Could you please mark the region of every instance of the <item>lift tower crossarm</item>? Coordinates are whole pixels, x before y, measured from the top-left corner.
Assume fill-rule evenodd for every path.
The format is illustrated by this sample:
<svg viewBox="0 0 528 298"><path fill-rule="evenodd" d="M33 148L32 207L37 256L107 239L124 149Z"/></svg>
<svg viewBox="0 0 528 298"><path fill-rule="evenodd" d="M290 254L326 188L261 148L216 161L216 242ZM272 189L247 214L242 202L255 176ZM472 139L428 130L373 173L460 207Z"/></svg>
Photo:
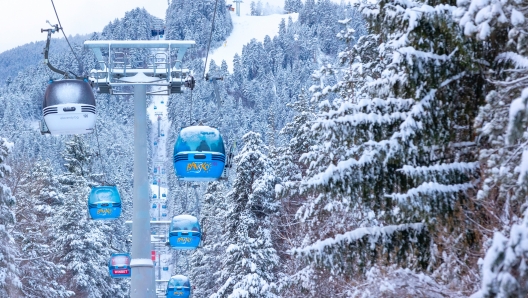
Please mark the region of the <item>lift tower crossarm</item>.
<svg viewBox="0 0 528 298"><path fill-rule="evenodd" d="M115 48L148 48L169 49L167 50L177 49L178 52L176 60L181 61L186 50L196 44L195 41L181 40L91 40L89 41L85 41L84 44L85 49L91 49L95 51L94 49L99 49L99 53L102 48L110 49ZM102 53L101 56L96 58L102 58Z"/></svg>
<svg viewBox="0 0 528 298"><path fill-rule="evenodd" d="M148 93L154 95L181 93L190 70L182 68L182 60L187 49L195 45L195 41L179 40L91 40L84 42L84 48L93 50L98 63L98 68L90 71L90 80L100 93L107 93L117 95L132 95L131 91L124 91L124 86L142 83L146 85L164 87ZM129 49L151 49L153 54L145 60L137 60L132 61Z"/></svg>

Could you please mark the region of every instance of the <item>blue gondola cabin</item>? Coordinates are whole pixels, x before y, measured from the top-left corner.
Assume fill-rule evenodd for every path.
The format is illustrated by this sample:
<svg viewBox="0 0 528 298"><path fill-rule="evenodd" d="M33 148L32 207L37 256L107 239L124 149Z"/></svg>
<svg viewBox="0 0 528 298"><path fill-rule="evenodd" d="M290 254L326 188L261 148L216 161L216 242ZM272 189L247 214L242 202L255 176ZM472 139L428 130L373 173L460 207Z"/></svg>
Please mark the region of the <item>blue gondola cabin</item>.
<svg viewBox="0 0 528 298"><path fill-rule="evenodd" d="M196 217L189 215L177 215L179 216L174 216L171 222L169 232L169 240L170 246L174 249L185 249L183 250L195 249L199 246L201 239L201 229L198 221Z"/></svg>
<svg viewBox="0 0 528 298"><path fill-rule="evenodd" d="M114 253L111 257L108 264L110 276L113 278L126 278L131 277L131 268L130 266L131 258L130 254L126 253Z"/></svg>
<svg viewBox="0 0 528 298"><path fill-rule="evenodd" d="M188 278L188 277L181 275L176 275L171 277L167 285L166 297L169 298L186 298L190 297L191 293L191 289L190 282Z"/></svg>
<svg viewBox="0 0 528 298"><path fill-rule="evenodd" d="M211 181L218 180L221 176L224 168L225 160L225 152L223 140L221 135L217 129L207 126L191 126L183 128L180 132L176 143L174 147L174 169L179 180L190 181Z"/></svg>
<svg viewBox="0 0 528 298"><path fill-rule="evenodd" d="M92 188L89 198L88 203L89 214L92 219L97 220L111 220L119 218L121 214L121 201L119 193L116 186L97 186Z"/></svg>

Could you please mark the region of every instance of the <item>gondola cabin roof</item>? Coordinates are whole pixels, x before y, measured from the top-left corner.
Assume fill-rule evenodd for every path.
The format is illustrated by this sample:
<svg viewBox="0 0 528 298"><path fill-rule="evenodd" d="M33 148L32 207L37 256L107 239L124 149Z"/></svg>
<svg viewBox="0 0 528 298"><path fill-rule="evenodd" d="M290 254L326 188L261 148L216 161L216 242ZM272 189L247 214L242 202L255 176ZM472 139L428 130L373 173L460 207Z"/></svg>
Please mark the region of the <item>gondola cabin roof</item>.
<svg viewBox="0 0 528 298"><path fill-rule="evenodd" d="M73 104L71 103L85 104L95 106L95 98L90 85L86 82L82 80L70 79L60 80L54 81L48 85L44 95L43 108L62 104Z"/></svg>
<svg viewBox="0 0 528 298"><path fill-rule="evenodd" d="M168 287L189 287L190 289L190 283L189 278L183 275L175 275L171 277L168 283Z"/></svg>
<svg viewBox="0 0 528 298"><path fill-rule="evenodd" d="M106 203L120 203L121 201L117 186L97 186L92 188L89 198L89 204Z"/></svg>
<svg viewBox="0 0 528 298"><path fill-rule="evenodd" d="M108 263L108 267L109 273L112 278L127 278L131 277L131 272L132 270L130 265L131 261L131 255L128 253L113 253L110 258Z"/></svg>
<svg viewBox="0 0 528 298"><path fill-rule="evenodd" d="M216 152L225 154L225 150L222 137L218 129L207 126L190 126L181 129L175 147L175 154L182 152Z"/></svg>
<svg viewBox="0 0 528 298"><path fill-rule="evenodd" d="M196 230L199 232L201 231L199 223L197 218L191 215L178 215L173 217L171 224L170 230L173 231L192 231L194 227L196 232Z"/></svg>
<svg viewBox="0 0 528 298"><path fill-rule="evenodd" d="M110 261L111 262L109 262L111 266L119 266L130 265L131 259L131 257L129 253L113 253L111 256Z"/></svg>

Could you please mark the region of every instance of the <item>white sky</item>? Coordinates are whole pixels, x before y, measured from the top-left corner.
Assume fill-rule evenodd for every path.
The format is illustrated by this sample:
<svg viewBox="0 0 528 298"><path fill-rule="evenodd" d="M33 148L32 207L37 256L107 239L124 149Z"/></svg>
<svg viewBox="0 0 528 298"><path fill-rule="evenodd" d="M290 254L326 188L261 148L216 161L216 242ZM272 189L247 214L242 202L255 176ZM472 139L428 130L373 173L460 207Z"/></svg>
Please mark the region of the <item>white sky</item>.
<svg viewBox="0 0 528 298"><path fill-rule="evenodd" d="M99 32L110 22L118 18L124 17L125 13L137 7L145 8L151 14L164 20L168 4L168 0L53 0L65 32L69 36ZM53 25L58 23L50 0L0 0L0 25L2 29L0 36L0 53L5 51L31 42L45 40L47 34L40 32L41 28L50 28L46 21L48 19ZM271 15L260 17L249 17L251 0L246 0L241 5L241 17L236 16L235 12L231 12L235 29L220 48L211 50L210 58L214 59L219 66L223 58L228 64L230 72L232 69L232 60L235 53L241 54L243 45L248 43L253 37L262 42L266 34L272 37L278 33L278 25L281 19L291 15L295 21L298 14L286 15ZM268 7L270 13L281 11L285 0L261 0L264 6ZM62 32L53 34L54 38L63 37ZM232 3L232 0L226 0L226 3Z"/></svg>
<svg viewBox="0 0 528 298"><path fill-rule="evenodd" d="M167 0L53 0L66 35L85 34L95 32L100 32L111 21L117 18L122 18L126 12L138 7L145 8L150 14L165 20L165 13L168 6ZM46 39L46 33L41 33L40 29L49 27L46 20L54 24L58 23L50 0L0 0L0 53L27 43ZM53 34L54 38L63 37L62 32Z"/></svg>

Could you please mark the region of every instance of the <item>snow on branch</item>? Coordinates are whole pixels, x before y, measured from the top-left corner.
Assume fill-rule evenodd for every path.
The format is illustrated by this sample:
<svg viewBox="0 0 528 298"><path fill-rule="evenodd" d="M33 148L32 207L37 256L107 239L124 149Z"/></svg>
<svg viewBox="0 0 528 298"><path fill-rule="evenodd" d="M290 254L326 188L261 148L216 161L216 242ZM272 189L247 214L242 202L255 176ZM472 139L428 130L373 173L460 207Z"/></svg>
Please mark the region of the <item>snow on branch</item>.
<svg viewBox="0 0 528 298"><path fill-rule="evenodd" d="M457 184L451 185L446 185L434 182L426 182L415 188L411 189L407 193L401 194L393 194L388 196L398 201L402 204L408 203L407 199L412 199L426 195L431 195L451 193L456 193L460 191L464 191L474 187L472 183Z"/></svg>
<svg viewBox="0 0 528 298"><path fill-rule="evenodd" d="M418 122L414 119L421 119L427 117L428 113L427 111L430 107L431 103L435 100L437 89L431 89L421 100L414 105L404 122L400 126L400 131L394 134L390 139L396 139L401 138L402 140L406 140L410 138L415 132L416 128L421 128L421 122ZM447 79L440 84L438 88L443 88L451 83L460 79L466 75L464 71L452 77Z"/></svg>
<svg viewBox="0 0 528 298"><path fill-rule="evenodd" d="M480 290L471 296L471 298L498 297L524 297L527 289L526 280L526 267L528 252L528 211L525 211L522 223L513 224L509 233L509 238L500 232L495 232L492 244L486 253L484 259L478 259L481 266L482 280L482 286Z"/></svg>
<svg viewBox="0 0 528 298"><path fill-rule="evenodd" d="M523 56L513 52L505 52L499 54L496 59L499 62L511 62L517 68L528 68L528 57Z"/></svg>
<svg viewBox="0 0 528 298"><path fill-rule="evenodd" d="M323 254L327 248L330 248L334 246L343 246L357 241L365 237L369 237L370 248L371 250L375 249L375 244L381 237L386 238L397 232L412 230L417 231L421 231L424 227L424 223L411 223L413 224L392 225L381 227L366 227L360 228L341 234L336 235L334 238L329 238L315 242L315 243L303 248L296 248L289 251L290 254L297 255L304 255Z"/></svg>
<svg viewBox="0 0 528 298"><path fill-rule="evenodd" d="M387 4L387 8L386 12L389 17L395 19L397 14L401 14L401 19L408 21L408 24L404 34L399 38L395 38L388 44L395 48L399 48L407 45L409 40L408 36L414 29L420 25L420 19L433 14L442 15L449 15L456 10L456 6L441 4L436 6L432 6L416 2L404 0L391 1L391 4Z"/></svg>
<svg viewBox="0 0 528 298"><path fill-rule="evenodd" d="M302 187L310 187L316 185L324 185L328 183L332 180L338 180L343 178L352 174L357 175L357 171L355 169L367 166L375 160L375 156L380 152L374 151L365 151L362 155L358 160L351 158L344 160L338 162L337 165L331 164L327 167L324 171L317 174L312 177L307 181L303 183ZM302 155L301 160L303 160L308 157L307 153Z"/></svg>
<svg viewBox="0 0 528 298"><path fill-rule="evenodd" d="M401 169L399 171L407 175L412 176L434 174L446 174L456 172L470 172L475 170L479 168L479 162L472 162L468 163L464 162L459 162L457 163L439 164L431 166L411 167L413 166L406 165Z"/></svg>
<svg viewBox="0 0 528 298"><path fill-rule="evenodd" d="M517 182L520 186L524 182L526 175L528 172L528 150L524 149L522 154L521 163L519 167L519 177Z"/></svg>
<svg viewBox="0 0 528 298"><path fill-rule="evenodd" d="M523 134L523 129L524 125L522 123L525 117L526 111L526 104L528 100L528 88L525 88L522 92L521 96L512 101L509 112L509 121L507 131L509 144L514 144L519 137Z"/></svg>
<svg viewBox="0 0 528 298"><path fill-rule="evenodd" d="M413 56L424 59L429 59L434 60L445 61L449 60L452 56L457 50L455 48L455 51L449 55L444 54L440 55L430 52L421 51L417 50L413 47L408 46L410 47L403 47L399 49L395 50L398 52L407 56Z"/></svg>
<svg viewBox="0 0 528 298"><path fill-rule="evenodd" d="M375 113L364 113L358 112L351 115L347 115L341 116L331 120L323 120L317 121L314 125L312 129L317 129L321 125L326 128L333 127L335 123L344 124L348 124L357 125L369 123L370 124L391 124L399 120L405 119L406 114L399 112L385 114Z"/></svg>

